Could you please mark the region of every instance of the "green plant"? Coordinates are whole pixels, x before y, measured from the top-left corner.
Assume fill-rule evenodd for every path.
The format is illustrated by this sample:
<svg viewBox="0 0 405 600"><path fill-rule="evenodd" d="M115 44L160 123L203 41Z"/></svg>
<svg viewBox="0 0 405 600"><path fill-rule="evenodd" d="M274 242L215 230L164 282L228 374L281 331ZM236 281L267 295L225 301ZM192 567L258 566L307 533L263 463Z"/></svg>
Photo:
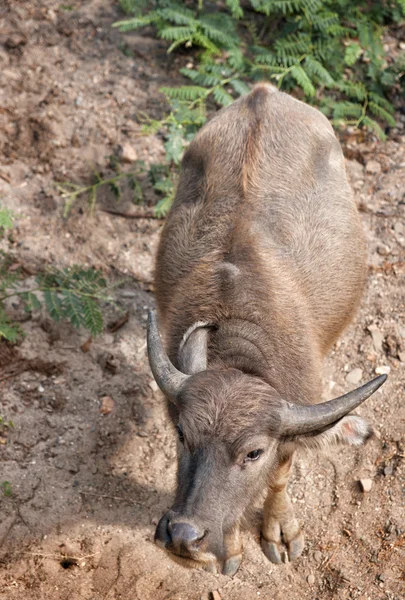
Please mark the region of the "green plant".
<svg viewBox="0 0 405 600"><path fill-rule="evenodd" d="M7 421L0 415L0 427L10 428L14 428L14 424L11 420Z"/></svg>
<svg viewBox="0 0 405 600"><path fill-rule="evenodd" d="M1 484L4 496L9 497L12 495L12 491L11 484L9 481L3 481Z"/></svg>
<svg viewBox="0 0 405 600"><path fill-rule="evenodd" d="M262 80L270 80L281 89L296 92L308 102L318 106L337 125L352 125L373 130L380 139L385 139L384 126L395 126L394 109L387 96L392 89L399 91L404 87L405 60L402 54L395 60L386 54L382 41L386 27L401 23L405 14L404 0L257 0L242 4L237 0L204 4L203 0L183 2L176 0L156 0L152 2L135 0L121 0L121 5L130 17L115 24L123 31L149 26L153 27L157 35L168 42L168 53L180 47L195 49L193 56L195 67L179 69L191 84L162 90L168 101L171 112L160 121L153 121L145 130L149 132L160 130L164 135L168 164L173 166L179 163L183 151L205 119L210 106L225 106L249 89L247 84Z"/></svg>
<svg viewBox="0 0 405 600"><path fill-rule="evenodd" d="M67 319L75 328L83 327L89 330L93 336L103 331L103 319L101 309L101 303L112 301L106 279L100 271L94 269L77 266L61 269L52 268L39 273L35 276L35 284L26 285L26 277L21 267L11 254L0 250L0 337L12 342L16 342L21 332L19 324L12 320L6 310L6 300L20 298L27 312L38 310L44 305L51 317L55 320ZM9 226L10 221L4 220L1 216L5 211L0 206L0 229ZM13 219L9 213L7 219Z"/></svg>
<svg viewBox="0 0 405 600"><path fill-rule="evenodd" d="M0 236L5 230L10 229L13 227L13 213L9 209L0 206Z"/></svg>
<svg viewBox="0 0 405 600"><path fill-rule="evenodd" d="M104 186L109 187L117 200L121 200L122 190L122 184L127 183L133 191L133 199L134 203L138 203L142 201L143 197L142 190L138 179L139 171L143 168L143 164L139 161L133 171L129 172L120 172L119 164L115 157L110 156L110 164L117 173L109 177L103 177L97 170L93 170L93 175L94 181L86 185L77 184L72 182L65 182L55 183L56 188L59 192L65 201L64 214L65 219L69 214L73 206L79 197L87 194L90 213L93 214L96 206L98 191Z"/></svg>

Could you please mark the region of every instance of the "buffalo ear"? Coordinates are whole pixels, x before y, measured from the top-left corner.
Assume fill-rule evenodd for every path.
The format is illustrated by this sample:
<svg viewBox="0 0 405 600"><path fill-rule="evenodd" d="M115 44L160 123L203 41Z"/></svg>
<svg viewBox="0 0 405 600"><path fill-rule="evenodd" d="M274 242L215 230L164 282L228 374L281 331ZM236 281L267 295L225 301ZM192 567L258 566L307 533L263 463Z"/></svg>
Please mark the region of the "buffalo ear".
<svg viewBox="0 0 405 600"><path fill-rule="evenodd" d="M198 373L207 369L207 355L208 333L211 327L208 323L196 323L187 330L180 345L178 357L179 366L181 371L189 375Z"/></svg>
<svg viewBox="0 0 405 600"><path fill-rule="evenodd" d="M351 445L360 446L373 436L374 432L373 428L361 417L353 415L349 415L319 431L315 431L310 433L289 437L286 441L294 443L298 447L309 449L325 449L343 444L344 445Z"/></svg>

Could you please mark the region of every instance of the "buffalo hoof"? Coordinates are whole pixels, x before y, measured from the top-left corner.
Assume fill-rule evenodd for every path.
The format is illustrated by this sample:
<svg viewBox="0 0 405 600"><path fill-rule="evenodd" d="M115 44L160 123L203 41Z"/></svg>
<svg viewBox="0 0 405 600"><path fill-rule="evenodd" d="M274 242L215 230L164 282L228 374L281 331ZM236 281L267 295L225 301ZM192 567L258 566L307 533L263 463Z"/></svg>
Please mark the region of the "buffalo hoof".
<svg viewBox="0 0 405 600"><path fill-rule="evenodd" d="M304 536L302 532L299 532L294 538L286 543L286 549L282 546L281 542L269 541L262 537L261 542L261 546L263 551L266 556L272 563L277 564L285 563L294 560L300 556L304 548Z"/></svg>
<svg viewBox="0 0 405 600"><path fill-rule="evenodd" d="M242 560L242 555L239 555L228 558L223 564L222 574L227 575L231 577L236 573L239 568L240 564Z"/></svg>

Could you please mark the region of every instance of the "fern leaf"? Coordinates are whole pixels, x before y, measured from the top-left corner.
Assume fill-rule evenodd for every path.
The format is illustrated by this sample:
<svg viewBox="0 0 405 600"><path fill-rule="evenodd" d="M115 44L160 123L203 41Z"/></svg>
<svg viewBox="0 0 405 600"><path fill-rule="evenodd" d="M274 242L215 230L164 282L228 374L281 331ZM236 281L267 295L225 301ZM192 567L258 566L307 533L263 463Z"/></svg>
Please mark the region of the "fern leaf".
<svg viewBox="0 0 405 600"><path fill-rule="evenodd" d="M245 68L245 60L244 55L240 47L235 47L233 48L227 49L228 59L228 63L233 69L242 70Z"/></svg>
<svg viewBox="0 0 405 600"><path fill-rule="evenodd" d="M311 56L307 56L304 62L305 68L307 72L312 78L316 77L319 81L321 83L327 86L332 86L336 83L328 71L321 63Z"/></svg>
<svg viewBox="0 0 405 600"><path fill-rule="evenodd" d="M366 115L362 121L362 125L363 125L372 130L376 134L378 138L384 141L386 140L386 136L382 129L376 121L367 116Z"/></svg>
<svg viewBox="0 0 405 600"><path fill-rule="evenodd" d="M64 311L62 303L56 291L49 289L43 291L45 304L51 318L55 320L55 321L59 321L64 315Z"/></svg>
<svg viewBox="0 0 405 600"><path fill-rule="evenodd" d="M364 101L367 96L367 91L363 83L358 82L348 81L340 81L338 84L338 88L342 91L346 93L349 97L353 97L360 101Z"/></svg>
<svg viewBox="0 0 405 600"><path fill-rule="evenodd" d="M183 43L187 42L188 40L192 40L193 35L195 32L195 28L189 27L175 26L177 27L167 27L161 30L160 35L163 39Z"/></svg>
<svg viewBox="0 0 405 600"><path fill-rule="evenodd" d="M119 28L121 32L129 31L141 28L151 24L156 20L157 16L153 13L149 13L151 14L145 16L119 21L114 23L113 26Z"/></svg>
<svg viewBox="0 0 405 600"><path fill-rule="evenodd" d="M83 306L79 298L73 293L69 290L63 290L62 293L65 316L71 323L74 327L79 328L85 325L85 321L83 311Z"/></svg>
<svg viewBox="0 0 405 600"><path fill-rule="evenodd" d="M20 295L21 296L25 305L25 309L27 312L31 312L35 310L39 310L41 307L41 305L37 297L33 292L28 291Z"/></svg>
<svg viewBox="0 0 405 600"><path fill-rule="evenodd" d="M96 335L102 332L104 328L103 318L101 312L97 303L93 298L83 298L83 304L84 320L86 328L90 331L92 335Z"/></svg>
<svg viewBox="0 0 405 600"><path fill-rule="evenodd" d="M222 87L216 87L213 92L214 97L216 101L216 102L222 106L229 106L234 100L232 96Z"/></svg>
<svg viewBox="0 0 405 600"><path fill-rule="evenodd" d="M361 47L358 43L352 43L347 46L345 51L344 58L345 63L349 66L353 66L357 61L362 54L363 53L363 49Z"/></svg>
<svg viewBox="0 0 405 600"><path fill-rule="evenodd" d="M369 101L368 106L369 110L378 118L387 122L389 126L394 127L396 126L396 122L393 116L386 110L373 101Z"/></svg>
<svg viewBox="0 0 405 600"><path fill-rule="evenodd" d="M395 110L393 106L390 102L380 95L373 92L369 92L369 98L376 104L382 107L391 114L393 114Z"/></svg>
<svg viewBox="0 0 405 600"><path fill-rule="evenodd" d="M204 87L200 86L188 86L181 86L177 88L164 87L159 90L169 98L173 98L181 100L190 101L194 101L199 98L203 98L207 96L207 91Z"/></svg>
<svg viewBox="0 0 405 600"><path fill-rule="evenodd" d="M194 82L200 86L211 87L220 84L222 78L214 74L206 73L202 73L198 71L185 68L180 69L180 73L189 78Z"/></svg>
<svg viewBox="0 0 405 600"><path fill-rule="evenodd" d="M247 94L251 91L248 85L244 82L238 79L231 79L230 84L237 94L240 96Z"/></svg>
<svg viewBox="0 0 405 600"><path fill-rule="evenodd" d="M298 65L292 67L290 72L292 77L298 84L303 90L306 96L315 96L316 91L310 79L302 67Z"/></svg>
<svg viewBox="0 0 405 600"><path fill-rule="evenodd" d="M184 146L185 148L183 133L184 133L180 127L173 127L169 132L168 138L164 145L168 161L173 161L177 165L179 165L184 151Z"/></svg>
<svg viewBox="0 0 405 600"><path fill-rule="evenodd" d="M5 315L1 313L0 318L0 338L3 338L12 343L16 343L21 332L20 327L16 324L12 323L8 318L6 321Z"/></svg>
<svg viewBox="0 0 405 600"><path fill-rule="evenodd" d="M159 9L157 12L161 18L177 25L198 26L198 21L194 17L193 11L181 6L176 6L176 8L169 8Z"/></svg>
<svg viewBox="0 0 405 600"><path fill-rule="evenodd" d="M3 229L11 229L13 226L13 213L9 209L0 206L0 230Z"/></svg>
<svg viewBox="0 0 405 600"><path fill-rule="evenodd" d="M194 43L206 49L209 53L214 55L222 53L219 47L210 40L207 36L202 33L198 31L194 34Z"/></svg>
<svg viewBox="0 0 405 600"><path fill-rule="evenodd" d="M243 11L240 5L240 0L225 0L225 2L226 6L230 9L232 16L236 19L243 17Z"/></svg>
<svg viewBox="0 0 405 600"><path fill-rule="evenodd" d="M349 117L353 117L357 118L357 119L361 117L363 113L363 109L361 105L354 103L345 101L347 102L338 102L334 104L333 109L333 114L335 119L345 119Z"/></svg>

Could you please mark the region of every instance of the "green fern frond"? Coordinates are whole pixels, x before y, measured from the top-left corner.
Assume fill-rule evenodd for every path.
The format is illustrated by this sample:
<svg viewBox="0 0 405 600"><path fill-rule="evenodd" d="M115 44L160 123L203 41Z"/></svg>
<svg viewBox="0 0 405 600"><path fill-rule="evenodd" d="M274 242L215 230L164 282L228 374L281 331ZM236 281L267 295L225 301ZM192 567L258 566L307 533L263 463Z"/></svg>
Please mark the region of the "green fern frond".
<svg viewBox="0 0 405 600"><path fill-rule="evenodd" d="M324 12L324 13L316 15L312 22L315 30L317 30L325 34L330 34L333 30L334 27L338 26L339 21L337 13L328 12ZM335 30L335 36L336 34L336 28Z"/></svg>
<svg viewBox="0 0 405 600"><path fill-rule="evenodd" d="M345 101L341 101L343 102L338 102L334 104L333 109L333 113L334 119L346 119L350 117L360 118L363 113L363 109L362 105L351 102Z"/></svg>
<svg viewBox="0 0 405 600"><path fill-rule="evenodd" d="M87 297L83 299L83 309L84 321L86 328L90 331L92 335L97 335L103 331L104 327L103 319L98 306L94 299Z"/></svg>
<svg viewBox="0 0 405 600"><path fill-rule="evenodd" d="M56 291L47 288L44 292L44 298L45 304L49 314L54 321L59 321L64 313L62 303Z"/></svg>
<svg viewBox="0 0 405 600"><path fill-rule="evenodd" d="M195 83L200 86L207 87L211 87L220 84L222 77L209 73L204 73L191 69L185 68L180 69L180 73L192 80Z"/></svg>
<svg viewBox="0 0 405 600"><path fill-rule="evenodd" d="M201 86L193 86L183 86L176 88L163 87L159 90L164 94L169 98L170 98L188 101L194 101L200 98L205 98L207 95L207 89Z"/></svg>
<svg viewBox="0 0 405 600"><path fill-rule="evenodd" d="M311 78L316 79L320 83L327 86L334 86L335 82L334 80L326 68L317 60L312 56L307 56L304 61L305 69L308 74Z"/></svg>
<svg viewBox="0 0 405 600"><path fill-rule="evenodd" d="M249 86L244 82L238 79L232 79L229 83L236 93L240 96L247 94L251 91Z"/></svg>
<svg viewBox="0 0 405 600"><path fill-rule="evenodd" d="M158 17L155 13L149 13L151 14L141 17L133 18L116 22L112 25L115 27L118 27L121 32L129 31L141 28L151 24L157 21Z"/></svg>
<svg viewBox="0 0 405 600"><path fill-rule="evenodd" d="M157 11L159 17L177 25L185 25L197 27L199 22L198 20L194 18L194 14L192 10L188 9L184 6L176 5L175 8L164 8Z"/></svg>
<svg viewBox="0 0 405 600"><path fill-rule="evenodd" d="M240 0L225 0L225 3L231 12L232 16L237 19L239 19L243 17L243 11L240 5Z"/></svg>
<svg viewBox="0 0 405 600"><path fill-rule="evenodd" d="M394 127L396 126L396 122L393 116L384 108L380 106L376 103L372 101L371 100L368 104L369 111L370 110L373 114L373 115L386 122L389 126Z"/></svg>
<svg viewBox="0 0 405 600"><path fill-rule="evenodd" d="M277 55L278 56L283 58L287 56L297 57L301 55L306 54L311 52L311 42L310 38L308 34L298 33L300 34L288 34L285 38L277 40L274 45Z"/></svg>
<svg viewBox="0 0 405 600"><path fill-rule="evenodd" d="M1 207L0 205L0 230L11 229L13 226L13 212L8 209L9 208Z"/></svg>
<svg viewBox="0 0 405 600"><path fill-rule="evenodd" d="M181 43L185 43L189 40L192 40L193 36L195 32L195 28L191 27L181 26L176 26L172 27L167 27L161 30L160 35L164 40L173 41Z"/></svg>
<svg viewBox="0 0 405 600"><path fill-rule="evenodd" d="M365 116L362 121L362 125L366 126L366 127L374 132L380 140L384 141L386 140L386 136L384 132L378 123L373 119L367 116Z"/></svg>
<svg viewBox="0 0 405 600"><path fill-rule="evenodd" d="M292 77L298 84L303 90L306 95L307 96L311 97L315 95L316 91L310 79L304 69L301 66L297 65L292 67L290 73Z"/></svg>
<svg viewBox="0 0 405 600"><path fill-rule="evenodd" d="M392 115L394 114L395 110L393 106L389 101L378 94L377 94L373 92L369 92L369 97L371 101L372 101L376 104L382 107L389 113Z"/></svg>
<svg viewBox="0 0 405 600"><path fill-rule="evenodd" d="M360 101L364 101L367 96L367 91L365 86L362 82L344 81L343 80L337 83L338 88L348 96L355 98Z"/></svg>
<svg viewBox="0 0 405 600"><path fill-rule="evenodd" d="M217 103L222 106L229 106L234 100L234 99L223 87L219 86L213 90L213 95Z"/></svg>
<svg viewBox="0 0 405 600"><path fill-rule="evenodd" d="M3 338L12 343L16 343L21 333L21 329L17 323L13 323L3 310L0 307L0 339Z"/></svg>

